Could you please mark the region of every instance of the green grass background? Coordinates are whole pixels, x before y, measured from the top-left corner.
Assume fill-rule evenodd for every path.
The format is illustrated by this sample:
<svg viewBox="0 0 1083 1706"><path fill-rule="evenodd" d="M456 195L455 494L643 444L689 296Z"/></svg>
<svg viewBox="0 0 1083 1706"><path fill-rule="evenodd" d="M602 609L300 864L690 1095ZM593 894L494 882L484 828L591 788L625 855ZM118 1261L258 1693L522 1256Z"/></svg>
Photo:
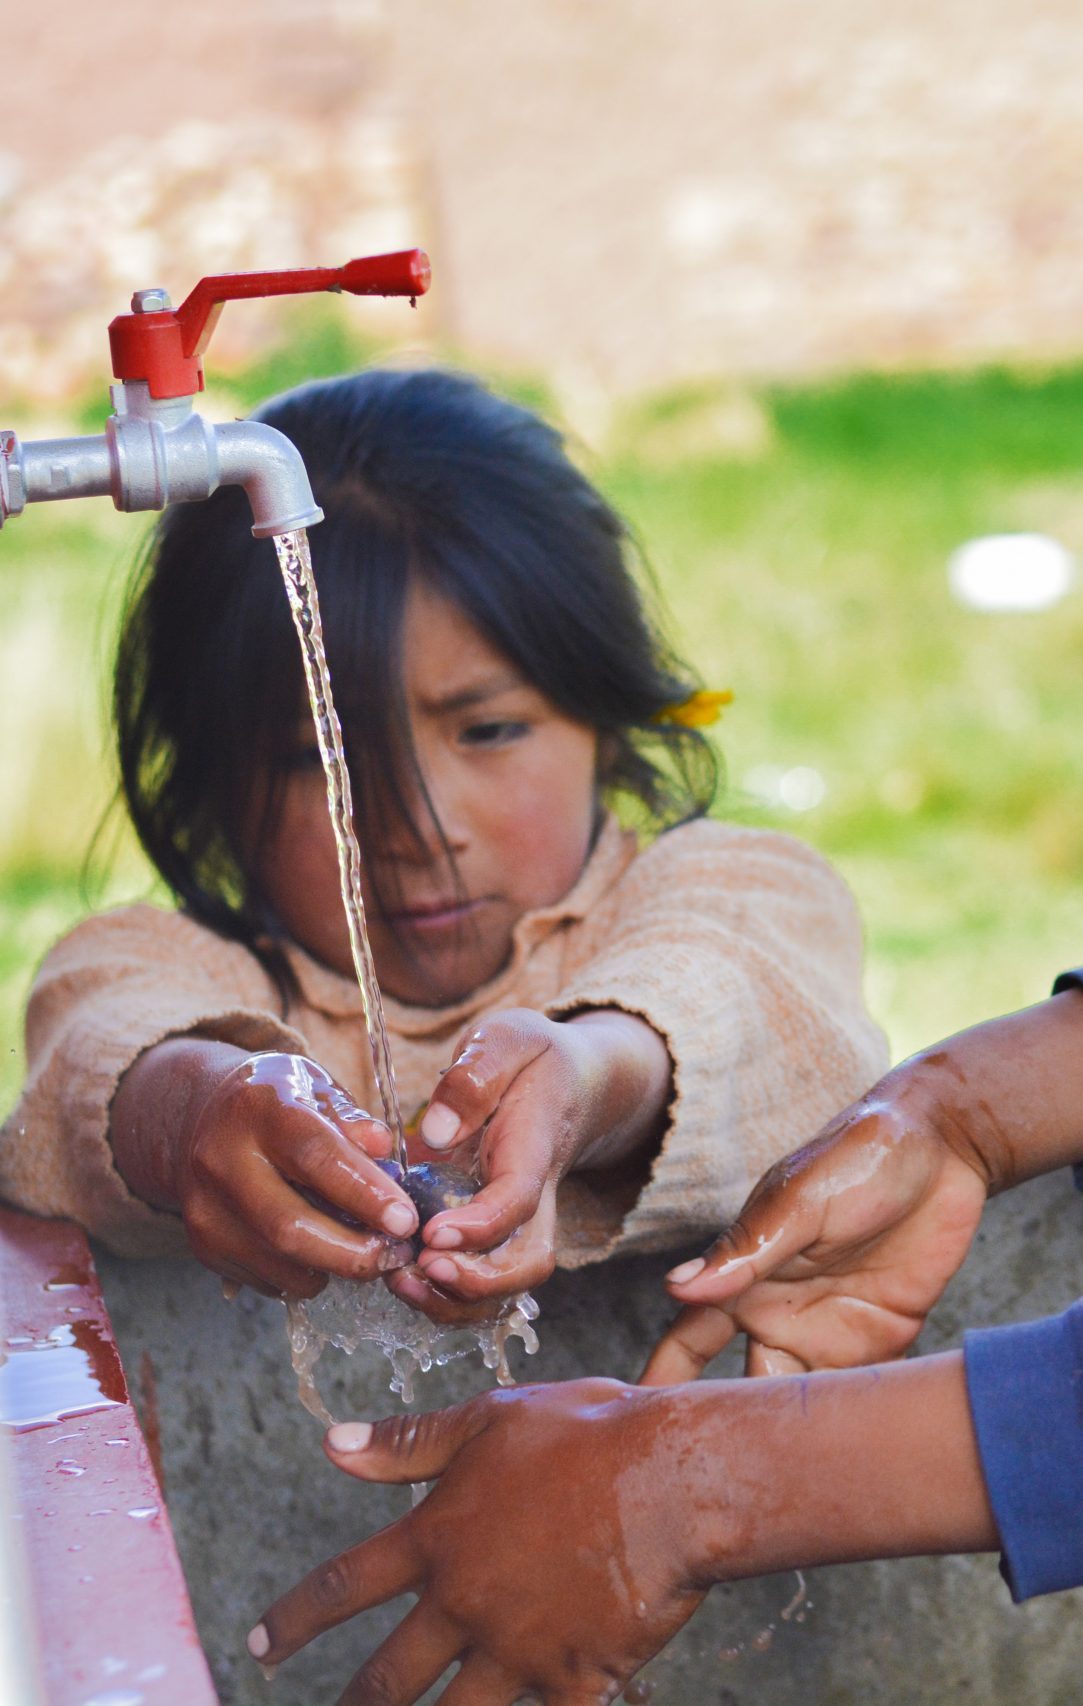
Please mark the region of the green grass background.
<svg viewBox="0 0 1083 1706"><path fill-rule="evenodd" d="M737 693L719 734L729 780L719 813L794 830L830 855L851 882L867 924L869 1000L899 1056L958 1027L1041 997L1058 967L1083 961L1083 794L1079 760L1083 589L1042 614L988 615L959 608L947 591L946 558L965 539L991 531L1046 530L1083 555L1083 366L1044 372L1000 369L945 374L863 374L822 384L735 389L722 383L681 389L612 411L586 460L593 476L630 519L662 589L673 639L709 683ZM0 1110L15 1099L22 1071L21 1012L35 965L53 938L90 908L155 893L152 878L118 817L83 871L85 852L113 789L107 730L108 666L122 590L146 523L98 502L33 506L0 532ZM343 316L324 310L301 320L289 346L211 394L219 407L240 412L264 395L308 376L340 371L373 353L350 341ZM756 806L742 781L761 765L814 765L827 785L822 804L802 814ZM560 418L560 404L540 381L496 379ZM105 409L97 397L72 412L82 430L97 430Z"/></svg>

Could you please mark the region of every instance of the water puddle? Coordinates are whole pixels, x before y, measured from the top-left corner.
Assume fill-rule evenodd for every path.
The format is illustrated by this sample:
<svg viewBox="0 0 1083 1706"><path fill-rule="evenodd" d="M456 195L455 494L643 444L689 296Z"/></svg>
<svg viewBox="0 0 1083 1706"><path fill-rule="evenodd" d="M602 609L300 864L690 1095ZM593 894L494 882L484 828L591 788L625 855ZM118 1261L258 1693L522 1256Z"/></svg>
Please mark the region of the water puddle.
<svg viewBox="0 0 1083 1706"><path fill-rule="evenodd" d="M15 1432L25 1432L73 1417L124 1405L127 1395L116 1346L91 1321L57 1325L44 1339L24 1338L7 1341L8 1350L0 1364L0 1423Z"/></svg>

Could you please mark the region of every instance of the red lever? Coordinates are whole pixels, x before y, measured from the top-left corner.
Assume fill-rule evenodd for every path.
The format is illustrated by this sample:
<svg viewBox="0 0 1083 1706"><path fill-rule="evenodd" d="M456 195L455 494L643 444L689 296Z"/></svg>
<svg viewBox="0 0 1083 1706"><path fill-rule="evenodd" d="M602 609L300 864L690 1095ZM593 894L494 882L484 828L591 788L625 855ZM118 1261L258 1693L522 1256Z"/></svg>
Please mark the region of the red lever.
<svg viewBox="0 0 1083 1706"><path fill-rule="evenodd" d="M428 256L420 249L413 250L351 260L341 267L215 276L201 279L178 309L119 315L110 323L109 334L114 376L121 380L145 380L152 397L163 399L193 395L204 388L202 359L226 300L326 291L416 298L428 290L431 276Z"/></svg>

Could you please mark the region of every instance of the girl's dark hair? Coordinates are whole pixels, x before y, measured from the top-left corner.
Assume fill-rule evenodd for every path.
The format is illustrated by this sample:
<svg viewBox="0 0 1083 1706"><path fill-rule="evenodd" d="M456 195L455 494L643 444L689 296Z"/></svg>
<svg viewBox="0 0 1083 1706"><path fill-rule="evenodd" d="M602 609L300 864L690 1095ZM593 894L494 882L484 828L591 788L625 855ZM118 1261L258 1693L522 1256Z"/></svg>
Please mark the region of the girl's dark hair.
<svg viewBox="0 0 1083 1706"><path fill-rule="evenodd" d="M326 519L310 535L330 669L352 774L359 834L390 806L409 817L402 780L413 763L401 677L401 628L409 579L418 575L448 599L566 715L599 731L604 792L629 797L657 828L702 813L713 798L717 771L711 747L697 731L655 722L656 713L686 698L696 685L654 632L627 564L632 545L622 521L567 457L559 434L531 412L450 371L370 371L298 388L266 404L256 416L283 431L299 449ZM239 488L223 488L208 501L166 510L139 566L123 620L115 675L114 710L123 794L142 844L170 888L194 916L250 945L277 928L250 861L253 810L274 811L274 786L293 754L304 689L299 651L272 542L252 539L248 499Z"/></svg>

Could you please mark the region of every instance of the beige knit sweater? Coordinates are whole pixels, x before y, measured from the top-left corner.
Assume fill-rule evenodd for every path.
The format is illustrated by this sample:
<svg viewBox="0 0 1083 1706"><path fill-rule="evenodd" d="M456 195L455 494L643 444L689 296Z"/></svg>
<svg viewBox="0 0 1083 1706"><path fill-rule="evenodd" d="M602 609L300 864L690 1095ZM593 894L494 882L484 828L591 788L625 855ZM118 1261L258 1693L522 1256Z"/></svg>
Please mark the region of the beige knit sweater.
<svg viewBox="0 0 1083 1706"><path fill-rule="evenodd" d="M512 957L497 977L456 1005L436 1009L385 1002L404 1119L424 1105L462 1030L484 1013L512 1006L531 1006L555 1018L586 1007L617 1007L646 1018L665 1039L674 1063L675 1091L663 1146L650 1165L570 1176L561 1187L557 1255L570 1268L620 1252L645 1252L710 1237L734 1214L760 1172L869 1086L886 1067L885 1039L865 1013L861 992L861 932L852 899L840 878L812 850L785 836L701 820L670 831L640 851L634 836L609 819L578 882L561 902L525 915L516 926ZM0 1195L37 1213L72 1217L122 1255L182 1254L187 1247L179 1217L152 1209L131 1194L114 1164L107 1134L111 1101L120 1077L140 1053L168 1036L199 1033L252 1050L298 1050L320 1061L365 1107L377 1106L357 986L292 945L286 950L301 993L284 1017L274 984L251 952L178 913L137 905L84 921L49 953L33 986L26 1021L28 1075L20 1100L0 1131Z"/></svg>

